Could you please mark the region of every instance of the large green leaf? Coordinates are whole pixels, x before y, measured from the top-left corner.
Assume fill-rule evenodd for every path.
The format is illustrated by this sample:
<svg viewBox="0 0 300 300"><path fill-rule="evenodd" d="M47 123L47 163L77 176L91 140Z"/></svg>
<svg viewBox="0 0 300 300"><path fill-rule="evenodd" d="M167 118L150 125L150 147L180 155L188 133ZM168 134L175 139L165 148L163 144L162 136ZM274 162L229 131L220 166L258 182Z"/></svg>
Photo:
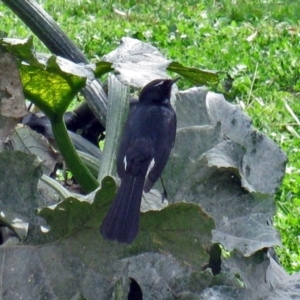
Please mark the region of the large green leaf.
<svg viewBox="0 0 300 300"><path fill-rule="evenodd" d="M200 250L202 244L209 246L211 237L208 233L213 229L214 225L211 219L197 205L180 203L169 206L160 211L151 211L143 213L141 217L140 230L138 237L129 247L120 245L115 242L102 241L123 250L128 253L137 254L146 251L157 251L161 249L171 253L176 257L189 262L199 269L207 257L206 251ZM80 198L74 195L71 195L56 205L39 209L38 215L46 219L50 227L47 240L56 239L67 236L82 229L87 228L98 230L99 226L107 211L111 200L115 193L115 184L112 177L107 177L102 181L101 188L96 193L93 201L89 200L90 197ZM102 239L99 233L99 240ZM195 251L199 246L199 251Z"/></svg>
<svg viewBox="0 0 300 300"><path fill-rule="evenodd" d="M179 62L174 61L169 64L167 70L170 71L174 72L180 75L184 78L190 81L193 85L200 86L204 85L208 86L215 85L219 83L219 77L217 73L217 72L205 70L202 70L198 68L188 67L186 67L179 63Z"/></svg>
<svg viewBox="0 0 300 300"><path fill-rule="evenodd" d="M164 174L164 182L168 189L168 194L173 201L178 202L184 201L198 203L215 221L217 227L213 231L213 242L222 244L230 251L237 249L247 257L259 250L281 244L279 235L272 225L272 217L275 211L275 205L273 196L283 177L286 160L286 156L274 142L262 134L257 132L251 125L251 121L238 107L227 102L222 95L213 93L199 88L193 88L179 93L176 105L179 128L177 132L176 142Z"/></svg>
<svg viewBox="0 0 300 300"><path fill-rule="evenodd" d="M128 277L137 278L144 277L146 281L153 280L158 284L155 291L143 285L144 293L153 293L154 297L162 295L171 297L175 293L187 293L191 295L195 292L200 292L211 283L212 277L210 271L202 271L202 266L209 260L204 246L209 246L211 238L210 233L214 225L211 219L197 205L184 203L171 205L160 212L148 212L141 215L140 234L131 246L103 240L99 231L99 225L107 210L115 193L115 181L110 177L104 178L100 189L86 198L70 194L61 202L39 209L39 215L47 219L47 225L36 221L40 219L33 214L37 204L41 207L36 187L37 180L41 174L40 166L33 164L35 156L18 152L6 152L0 154L1 167L5 168L6 172L1 180L6 187L5 191L15 191L10 193L14 199L19 191L24 195L15 205L9 205L9 209L14 215L12 219L5 219L5 223L15 229L14 219L26 220L28 232L24 232L25 243L17 247L8 243L0 247L1 272L5 278L2 282L2 297L9 291L10 299L15 299L20 294L27 298L70 299L78 293L87 299L103 299L109 297L113 291L118 289L118 278L126 281ZM123 295L127 295L128 285L122 285L121 290ZM2 205L1 215L6 215L8 209ZM38 201L31 202L34 196ZM195 275L200 281L195 282ZM4 193L2 199L8 198ZM31 281L28 285L28 277ZM15 180L11 181L13 175Z"/></svg>
<svg viewBox="0 0 300 300"><path fill-rule="evenodd" d="M128 37L123 37L119 46L119 47L103 57L103 61L101 61L96 64L95 72L96 76L102 75L104 70L107 71L114 69L116 76L123 82L132 86L140 88L142 87L152 80L160 78L167 78L168 74L167 71L175 72L195 85L206 85L208 86L215 85L220 81L217 72L182 66L179 62L169 60L155 47L148 43L143 42L139 40Z"/></svg>
<svg viewBox="0 0 300 300"><path fill-rule="evenodd" d="M0 42L7 50L16 55L19 63L19 69L22 81L25 96L43 110L50 119L57 118L64 113L72 100L79 90L86 85L87 81L94 78L92 70L86 66L73 63L70 61L53 55L41 54L36 54L33 49L33 45L32 38L22 40L3 38Z"/></svg>

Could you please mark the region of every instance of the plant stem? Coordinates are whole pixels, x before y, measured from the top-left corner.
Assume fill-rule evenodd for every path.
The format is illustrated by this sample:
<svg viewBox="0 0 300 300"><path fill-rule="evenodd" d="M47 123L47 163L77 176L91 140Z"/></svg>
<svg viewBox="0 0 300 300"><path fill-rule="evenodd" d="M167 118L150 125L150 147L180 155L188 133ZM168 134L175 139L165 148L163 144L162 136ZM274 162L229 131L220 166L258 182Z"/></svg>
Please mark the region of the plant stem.
<svg viewBox="0 0 300 300"><path fill-rule="evenodd" d="M68 168L69 168L73 175L85 192L89 193L96 189L99 185L97 181L88 169L84 164L78 155L72 143L67 131L66 127L62 118L58 118L54 120L50 120L51 122L53 132L58 148L66 163Z"/></svg>
<svg viewBox="0 0 300 300"><path fill-rule="evenodd" d="M98 181L101 182L104 177L108 175L115 176L116 170L116 159L120 141L123 130L124 124L127 118L129 107L129 102L130 88L121 82L112 74L108 79L108 106L107 127L106 138L102 161L100 168L98 177Z"/></svg>

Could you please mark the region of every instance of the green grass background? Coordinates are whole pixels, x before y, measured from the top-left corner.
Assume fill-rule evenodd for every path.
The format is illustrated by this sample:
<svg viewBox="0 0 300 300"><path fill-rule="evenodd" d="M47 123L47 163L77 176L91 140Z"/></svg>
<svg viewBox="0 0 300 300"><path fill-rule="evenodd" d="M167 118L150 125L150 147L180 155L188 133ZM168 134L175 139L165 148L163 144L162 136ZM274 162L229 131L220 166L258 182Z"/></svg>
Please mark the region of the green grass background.
<svg viewBox="0 0 300 300"><path fill-rule="evenodd" d="M291 272L300 271L300 183L299 172L300 122L298 118L300 111L300 82L299 78L300 68L300 12L298 0L283 1L269 0L261 1L235 0L214 1L210 0L184 1L157 0L149 1L57 0L39 0L39 2L91 61L97 61L104 55L117 47L121 37L126 36L137 38L155 45L169 58L188 66L228 72L234 79L232 90L226 94L227 100L239 104L252 119L255 127L278 143L288 155L289 161L281 190L276 194L277 206L277 214L274 221L281 234L284 247L276 249L280 259L287 271ZM7 32L9 37L26 37L32 34L17 17L0 2L0 30ZM36 38L35 43L38 51L48 51ZM181 87L190 87L189 83L183 82Z"/></svg>

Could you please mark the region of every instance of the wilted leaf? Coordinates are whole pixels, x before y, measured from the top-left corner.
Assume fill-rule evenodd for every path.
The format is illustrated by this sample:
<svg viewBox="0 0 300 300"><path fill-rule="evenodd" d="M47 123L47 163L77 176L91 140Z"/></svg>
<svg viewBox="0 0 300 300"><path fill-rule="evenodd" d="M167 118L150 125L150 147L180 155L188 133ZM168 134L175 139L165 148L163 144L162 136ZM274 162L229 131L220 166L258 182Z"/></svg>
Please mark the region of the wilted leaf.
<svg viewBox="0 0 300 300"><path fill-rule="evenodd" d="M20 77L19 75L16 61L12 54L8 53L0 46L0 150L3 150L4 146L3 144L10 133L18 122L18 119L26 114L26 108L22 88Z"/></svg>
<svg viewBox="0 0 300 300"><path fill-rule="evenodd" d="M43 173L46 175L50 175L54 170L55 166L58 162L63 160L59 157L59 153L55 151L49 143L46 138L27 127L23 127L19 126L10 136L10 141L14 150L21 151L25 153L30 153L34 154L40 158L42 162Z"/></svg>
<svg viewBox="0 0 300 300"><path fill-rule="evenodd" d="M24 99L23 90L18 69L15 57L11 53L7 53L0 47L0 107L1 115L6 117L19 118L23 117L27 113Z"/></svg>

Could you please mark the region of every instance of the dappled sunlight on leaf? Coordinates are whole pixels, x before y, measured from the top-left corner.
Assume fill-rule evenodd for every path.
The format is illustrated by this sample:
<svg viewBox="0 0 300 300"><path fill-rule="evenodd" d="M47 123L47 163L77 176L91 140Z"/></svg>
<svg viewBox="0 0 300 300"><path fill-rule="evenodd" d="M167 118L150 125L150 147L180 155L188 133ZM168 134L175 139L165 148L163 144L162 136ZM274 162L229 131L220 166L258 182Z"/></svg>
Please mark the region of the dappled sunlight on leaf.
<svg viewBox="0 0 300 300"><path fill-rule="evenodd" d="M90 67L73 63L65 59L53 55L43 54L36 54L33 49L32 38L22 40L5 38L0 41L0 43L17 56L19 64L19 68L24 90L25 96L43 110L49 118L56 118L64 113L72 100L79 90L86 85L87 79L91 81L94 77Z"/></svg>

